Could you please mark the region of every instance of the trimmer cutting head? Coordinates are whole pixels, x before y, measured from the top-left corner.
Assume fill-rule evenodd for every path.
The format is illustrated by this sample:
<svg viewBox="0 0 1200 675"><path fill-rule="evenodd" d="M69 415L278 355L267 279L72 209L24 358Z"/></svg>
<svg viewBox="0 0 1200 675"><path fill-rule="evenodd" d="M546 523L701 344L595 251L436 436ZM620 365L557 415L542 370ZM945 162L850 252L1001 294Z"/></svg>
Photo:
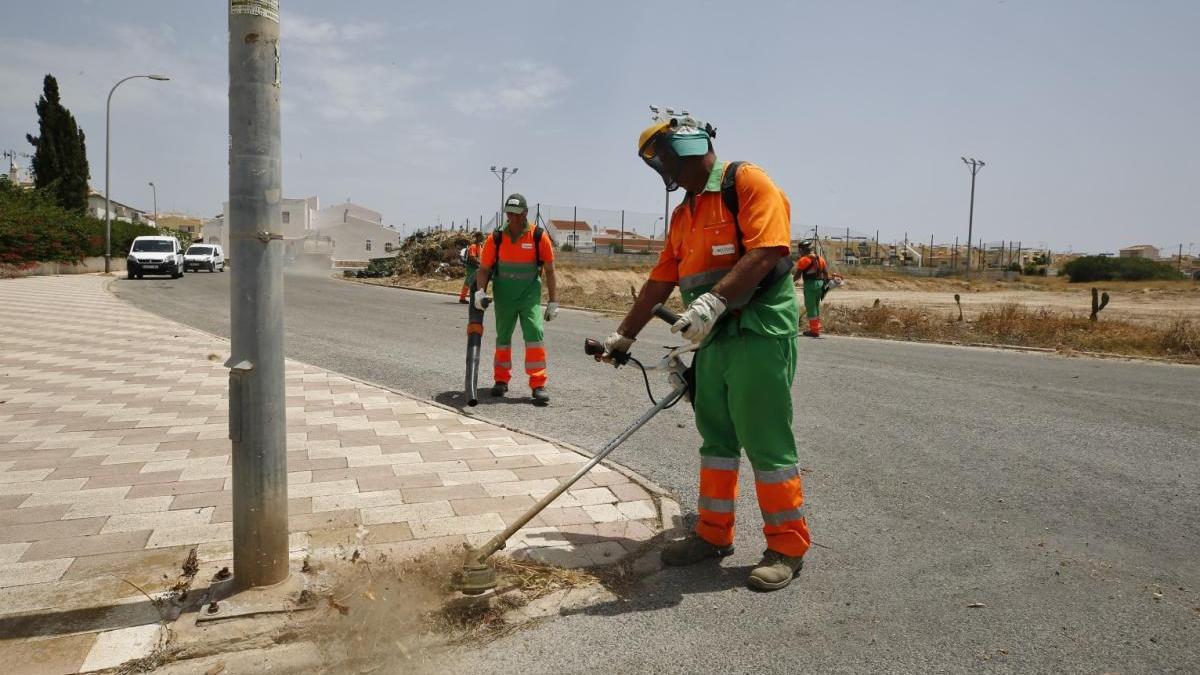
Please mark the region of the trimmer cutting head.
<svg viewBox="0 0 1200 675"><path fill-rule="evenodd" d="M453 583L455 589L466 595L480 595L495 588L498 582L496 571L485 562L468 560L463 565L459 574Z"/></svg>

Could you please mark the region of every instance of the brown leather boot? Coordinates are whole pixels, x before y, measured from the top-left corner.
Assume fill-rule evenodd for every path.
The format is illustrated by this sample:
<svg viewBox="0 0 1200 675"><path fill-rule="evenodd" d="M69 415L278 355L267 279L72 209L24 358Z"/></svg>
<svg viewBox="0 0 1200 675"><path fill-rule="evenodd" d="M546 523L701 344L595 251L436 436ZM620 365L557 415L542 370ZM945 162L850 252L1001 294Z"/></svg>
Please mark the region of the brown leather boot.
<svg viewBox="0 0 1200 675"><path fill-rule="evenodd" d="M722 547L711 544L694 533L683 539L672 542L665 547L661 554L662 562L668 566L688 566L708 559L728 556L734 552L734 546Z"/></svg>
<svg viewBox="0 0 1200 675"><path fill-rule="evenodd" d="M774 550L766 550L758 565L751 571L747 582L749 587L757 590L768 591L781 589L789 585L794 577L798 574L803 565L803 558L787 556Z"/></svg>

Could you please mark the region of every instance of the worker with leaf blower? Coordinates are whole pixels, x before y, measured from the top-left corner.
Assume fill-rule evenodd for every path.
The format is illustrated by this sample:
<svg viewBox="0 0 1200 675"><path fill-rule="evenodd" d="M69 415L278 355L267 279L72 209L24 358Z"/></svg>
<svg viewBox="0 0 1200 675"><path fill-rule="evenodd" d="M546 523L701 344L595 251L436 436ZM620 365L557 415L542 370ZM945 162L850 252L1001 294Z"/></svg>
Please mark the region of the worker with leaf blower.
<svg viewBox="0 0 1200 675"><path fill-rule="evenodd" d="M792 279L801 281L805 311L808 322L808 329L803 332L804 337L819 338L821 330L820 304L824 297L830 278L826 258L815 251L811 240L802 240L798 246L800 256L797 261Z"/></svg>
<svg viewBox="0 0 1200 675"><path fill-rule="evenodd" d="M460 251L460 260L464 263L465 273L465 279L459 295L459 304L468 304L468 295L480 264L481 246L483 242L483 232L476 232L472 238L472 243Z"/></svg>
<svg viewBox="0 0 1200 675"><path fill-rule="evenodd" d="M526 200L522 195L514 193L505 202L506 226L491 233L482 246L479 270L476 279L478 289L472 301L478 309L486 309L488 281L494 281L496 339L493 396L502 397L508 392L512 365L512 336L519 321L525 345L525 367L534 402L545 405L551 399L547 390L547 357L544 341L544 322L552 321L558 313L553 242L540 226L531 226L527 220L528 208ZM549 299L543 312L541 305L541 279L544 274Z"/></svg>
<svg viewBox="0 0 1200 675"><path fill-rule="evenodd" d="M713 148L714 128L687 115L662 114L655 110L655 122L640 134L637 154L662 177L669 191L682 186L688 194L672 214L666 245L628 314L604 343L605 361L623 360L658 303L665 303L677 285L687 308L671 329L701 347L695 354L693 402L697 428L701 435L698 522L693 535L667 545L662 554L665 565L682 566L732 554L741 449L745 450L754 473L767 550L748 578L748 586L763 591L786 587L799 571L811 540L802 508L804 500L792 422L791 387L796 369L798 305L790 274L790 206L786 197L761 168L748 163L718 161Z"/></svg>

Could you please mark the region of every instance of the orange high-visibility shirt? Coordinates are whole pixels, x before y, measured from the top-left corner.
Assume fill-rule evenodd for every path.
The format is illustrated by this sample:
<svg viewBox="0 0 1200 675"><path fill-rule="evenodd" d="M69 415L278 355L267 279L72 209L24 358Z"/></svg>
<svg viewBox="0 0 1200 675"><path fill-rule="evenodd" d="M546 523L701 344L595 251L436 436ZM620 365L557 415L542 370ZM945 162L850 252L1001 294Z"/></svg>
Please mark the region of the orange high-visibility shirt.
<svg viewBox="0 0 1200 675"><path fill-rule="evenodd" d="M827 265L824 257L814 253L799 257L795 268L800 271L805 278L820 278L827 270Z"/></svg>
<svg viewBox="0 0 1200 675"><path fill-rule="evenodd" d="M502 237L499 248L500 262L505 263L525 264L532 265L538 260L534 250L534 227L527 225L522 235L515 240L511 237L507 228L491 233L482 247L481 267L491 269L496 265L496 245L495 238L498 234ZM548 233L543 231L540 246L540 260L543 265L554 261L554 248Z"/></svg>
<svg viewBox="0 0 1200 675"><path fill-rule="evenodd" d="M692 196L693 208L686 199L673 211L667 240L656 265L649 275L651 280L677 283L686 304L711 289L734 265L739 258L734 218L724 204L721 191L721 182L727 165L718 161L703 192ZM738 222L742 232L742 245L745 251L760 248L782 248L790 250L790 205L786 196L762 169L750 163L743 163L739 169L736 182L739 208Z"/></svg>

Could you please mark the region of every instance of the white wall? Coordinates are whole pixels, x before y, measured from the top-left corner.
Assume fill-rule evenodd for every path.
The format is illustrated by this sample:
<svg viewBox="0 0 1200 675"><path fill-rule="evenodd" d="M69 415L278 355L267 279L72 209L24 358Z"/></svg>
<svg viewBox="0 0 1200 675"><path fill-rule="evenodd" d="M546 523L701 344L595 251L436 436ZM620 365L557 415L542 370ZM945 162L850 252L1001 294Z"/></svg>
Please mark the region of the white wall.
<svg viewBox="0 0 1200 675"><path fill-rule="evenodd" d="M375 211L350 202L334 204L317 211L317 228L325 228L347 223L352 218L362 221L382 224L382 214Z"/></svg>
<svg viewBox="0 0 1200 675"><path fill-rule="evenodd" d="M205 243L211 243L220 244L228 257L230 251L228 229L225 227L223 215L218 217L204 221L201 226L201 240Z"/></svg>
<svg viewBox="0 0 1200 675"><path fill-rule="evenodd" d="M385 244L392 243L393 251L402 239L400 232L383 226L377 223L360 219L351 216L346 218L347 222L318 230L318 235L330 238L332 247L331 258L335 261L363 261L390 255ZM372 248L366 248L369 240Z"/></svg>

